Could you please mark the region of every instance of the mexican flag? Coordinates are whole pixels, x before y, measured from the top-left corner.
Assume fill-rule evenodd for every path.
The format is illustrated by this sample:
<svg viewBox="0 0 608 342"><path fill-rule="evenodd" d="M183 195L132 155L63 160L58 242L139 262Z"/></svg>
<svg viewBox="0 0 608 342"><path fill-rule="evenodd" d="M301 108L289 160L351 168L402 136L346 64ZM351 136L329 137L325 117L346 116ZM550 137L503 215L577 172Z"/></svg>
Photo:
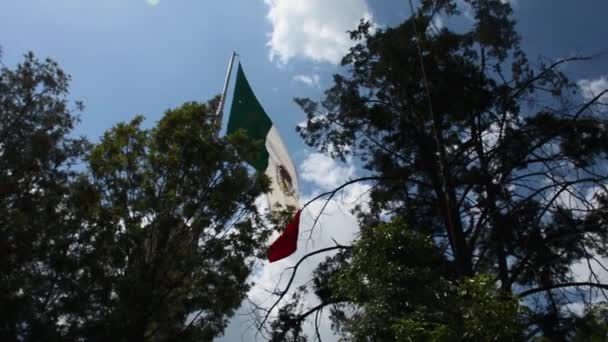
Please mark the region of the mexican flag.
<svg viewBox="0 0 608 342"><path fill-rule="evenodd" d="M298 182L295 167L282 140L276 128L256 98L245 76L242 67L239 63L230 115L226 134L230 134L241 129L247 134L249 140L263 142L264 147L253 157L245 160L259 172L264 172L271 181L271 191L266 195L271 208L277 204L299 208L298 197ZM282 234L270 247L268 253L268 258L271 262L279 260L292 254L296 250L299 228L300 209L298 210Z"/></svg>

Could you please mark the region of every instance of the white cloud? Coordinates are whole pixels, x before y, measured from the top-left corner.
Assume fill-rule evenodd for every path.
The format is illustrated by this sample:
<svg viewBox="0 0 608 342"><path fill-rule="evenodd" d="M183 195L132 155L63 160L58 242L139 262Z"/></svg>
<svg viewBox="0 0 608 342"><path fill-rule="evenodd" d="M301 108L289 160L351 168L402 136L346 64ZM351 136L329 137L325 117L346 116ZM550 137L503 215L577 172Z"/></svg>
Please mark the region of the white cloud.
<svg viewBox="0 0 608 342"><path fill-rule="evenodd" d="M605 284L608 283L608 271L603 270L608 264L608 259L597 255L591 255L592 259L587 264L587 260L583 260L574 264L571 268L576 281L581 282L597 282ZM597 279L594 277L597 276Z"/></svg>
<svg viewBox="0 0 608 342"><path fill-rule="evenodd" d="M578 316L582 316L584 314L585 304L582 302L574 302L576 303L567 304L566 306L567 310L574 314Z"/></svg>
<svg viewBox="0 0 608 342"><path fill-rule="evenodd" d="M303 83L309 86L314 87L320 87L320 78L318 74L309 75L305 75L299 74L301 75L295 75L293 78L294 81Z"/></svg>
<svg viewBox="0 0 608 342"><path fill-rule="evenodd" d="M608 258L605 258L598 255L591 255L592 259L588 262L585 259L572 265L571 270L574 277L574 281L581 282L589 282L606 284L608 281L608 272L605 268L608 264ZM585 304L592 303L596 303L605 300L606 291L595 288L591 289L594 291L589 291L590 287L581 287L577 296L579 300L568 305L568 308L574 313L578 315L582 314L584 310Z"/></svg>
<svg viewBox="0 0 608 342"><path fill-rule="evenodd" d="M151 6L155 6L159 4L160 0L146 0L147 3Z"/></svg>
<svg viewBox="0 0 608 342"><path fill-rule="evenodd" d="M272 26L272 31L269 36L270 59L278 58L280 62L285 63L295 57L307 58L319 62L327 62L337 64L352 44L346 31L355 29L361 19L371 20L372 16L365 0L264 0L269 7L267 17Z"/></svg>
<svg viewBox="0 0 608 342"><path fill-rule="evenodd" d="M353 164L340 165L332 158L324 154L315 152L308 155L308 157L304 160L300 166L300 175L303 180L310 182L323 190L330 190L335 188L345 182L355 174L355 168Z"/></svg>
<svg viewBox="0 0 608 342"><path fill-rule="evenodd" d="M433 25L439 30L443 29L445 26L443 18L439 15L436 15L433 19Z"/></svg>
<svg viewBox="0 0 608 342"><path fill-rule="evenodd" d="M471 22L475 22L472 6L467 2L463 0L457 0L456 2L458 10L461 11L465 18Z"/></svg>
<svg viewBox="0 0 608 342"><path fill-rule="evenodd" d="M300 233L297 251L289 257L273 263L264 263L255 281L256 285L250 292L249 299L258 305L267 308L274 303L277 297L268 291L283 291L291 274L291 267L306 254L322 248L330 247L335 245L334 240L343 245L350 245L359 229L357 220L350 212L356 204L364 203L370 199L367 195L370 188L369 184L356 183L346 188L333 199L324 209L315 228L311 231L314 220L323 208L325 201L321 200L314 202L303 211L300 224ZM290 291L280 306L288 302L297 287L310 281L313 272L319 263L327 257L337 253L332 251L314 256L307 259L299 266ZM337 337L333 335L326 310L320 324L320 330L323 341L337 341ZM303 308L309 308L319 303L314 294L308 293L302 299ZM314 336L314 326L310 321L304 325L304 332L309 336ZM332 176L337 182L338 174L343 175L349 173L344 171L347 167ZM312 198L313 194L301 198L301 202L306 202ZM310 163L317 158L313 157L303 163ZM278 306L272 314L276 317ZM318 179L314 178L313 183L319 183Z"/></svg>
<svg viewBox="0 0 608 342"><path fill-rule="evenodd" d="M604 75L596 79L582 79L577 82L578 85L581 90L583 98L588 101L592 99L603 91L608 89L608 80ZM603 102L608 102L608 93L602 96L599 100Z"/></svg>
<svg viewBox="0 0 608 342"><path fill-rule="evenodd" d="M440 32L445 26L444 20L441 15L435 15L432 20L431 25L428 26L427 30L427 34L432 35Z"/></svg>
<svg viewBox="0 0 608 342"><path fill-rule="evenodd" d="M289 257L273 263L263 262L250 279L256 283L249 293L249 299L261 307L268 308L278 298L270 292L283 290L291 274L291 267L306 254L319 249L336 245L334 240L343 245L350 245L359 229L357 219L350 213L356 204L365 204L369 199L370 184L356 183L345 188L329 202L313 231L311 229L315 219L322 209L325 202L321 199L308 206L302 213L300 225L300 233L297 251ZM301 197L300 203L306 203L317 194L334 188L356 175L355 166L351 163L342 164L320 153L309 153L299 166L302 180L312 186L313 191ZM282 304L288 300L297 287L311 280L312 273L319 263L336 252L329 252L310 257L300 265L290 291ZM265 340L264 336L255 336L256 331L246 319L236 317L227 330L226 336L219 341L248 340ZM338 341L337 337L333 335L326 310L320 322L320 331L323 341ZM310 293L303 297L303 305L307 308L318 304L316 296ZM304 326L304 332L311 337L315 336L313 320L309 320ZM243 314L252 309L245 304L239 311ZM274 308L273 317L277 314L279 308ZM278 236L276 232L271 241ZM259 203L261 209L265 208Z"/></svg>

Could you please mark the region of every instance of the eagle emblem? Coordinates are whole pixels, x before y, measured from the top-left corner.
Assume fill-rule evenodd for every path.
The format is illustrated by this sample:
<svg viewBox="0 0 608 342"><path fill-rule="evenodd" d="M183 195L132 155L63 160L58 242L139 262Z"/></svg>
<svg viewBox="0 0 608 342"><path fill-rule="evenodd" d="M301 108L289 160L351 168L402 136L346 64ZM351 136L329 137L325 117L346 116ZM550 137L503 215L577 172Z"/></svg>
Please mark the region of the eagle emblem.
<svg viewBox="0 0 608 342"><path fill-rule="evenodd" d="M287 195L293 196L295 193L293 185L293 181L289 173L286 168L282 165L278 164L277 167L277 172L276 176L277 178L277 182L282 191Z"/></svg>

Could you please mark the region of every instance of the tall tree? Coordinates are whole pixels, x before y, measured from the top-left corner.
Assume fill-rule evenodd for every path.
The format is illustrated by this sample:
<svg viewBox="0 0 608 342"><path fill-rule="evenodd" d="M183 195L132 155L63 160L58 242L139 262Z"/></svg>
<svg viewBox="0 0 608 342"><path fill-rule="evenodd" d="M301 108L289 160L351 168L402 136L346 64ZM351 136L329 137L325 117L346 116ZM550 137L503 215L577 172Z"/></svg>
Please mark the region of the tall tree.
<svg viewBox="0 0 608 342"><path fill-rule="evenodd" d="M270 232L260 219L254 201L269 185L266 177L252 174L237 153L255 153L255 148L239 133L221 139L215 138L217 98L205 104L189 103L167 112L153 128L142 129L143 117L119 124L106 132L99 143L92 145L81 139L69 138L76 119L66 100L69 78L52 60L40 61L29 54L15 70L3 68L0 80L0 244L0 334L1 340L44 341L64 340L115 341L209 341L221 334L250 288L247 278Z"/></svg>
<svg viewBox="0 0 608 342"><path fill-rule="evenodd" d="M571 291L584 288L589 298L608 287L597 279L577 280L571 269L576 262L593 263L596 256L606 256L605 208L596 197L605 192L608 133L604 114L595 105L606 91L581 104L576 86L559 69L563 64L584 58L575 57L533 67L522 50L509 2L494 0L465 0L475 21L467 30L454 31L432 25L436 16L458 16L457 3L451 0L423 0L414 15L397 27L381 29L364 22L350 35L357 43L341 61L347 73L334 76L334 83L321 103L308 99L295 99L309 117L306 127L297 128L307 143L340 159L350 155L359 158L371 177L375 179L368 211L357 211L362 232L353 247L320 265L312 285L322 303L313 309L329 307L337 330L352 340L398 340L405 337L484 340L546 337L552 340L566 339L577 331L567 305L582 298ZM311 311L283 312L275 325L275 337L293 332ZM502 331L495 321L500 317L505 324ZM512 307L515 298L523 307ZM396 237L386 242L383 234ZM463 299L462 290L472 294ZM286 309L299 307L291 303ZM486 326L495 330L477 329Z"/></svg>
<svg viewBox="0 0 608 342"><path fill-rule="evenodd" d="M128 124L120 124L105 134L100 143L92 149L89 159L93 184L100 194L100 216L87 223L83 233L88 234L88 242L94 246L88 277L88 301L105 309L81 327L87 336L97 336L102 340L121 338L127 340L161 340L175 338L182 340L209 340L222 333L229 318L244 298L249 288L247 281L253 262L269 232L258 219L254 201L269 185L264 177L252 176L237 154L235 147L241 137L231 137L232 141L216 140L214 136L216 128L215 115L216 100L210 104L188 103L177 109L168 111L156 127L148 130L140 128L142 118L138 117Z"/></svg>

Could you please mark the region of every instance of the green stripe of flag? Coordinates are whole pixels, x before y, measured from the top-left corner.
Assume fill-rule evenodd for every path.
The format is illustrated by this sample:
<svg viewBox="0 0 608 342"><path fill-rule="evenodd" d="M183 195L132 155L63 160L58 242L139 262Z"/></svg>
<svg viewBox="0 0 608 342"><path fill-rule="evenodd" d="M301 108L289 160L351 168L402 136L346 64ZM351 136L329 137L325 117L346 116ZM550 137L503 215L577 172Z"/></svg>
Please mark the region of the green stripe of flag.
<svg viewBox="0 0 608 342"><path fill-rule="evenodd" d="M240 129L244 129L248 138L252 141L260 143L260 149L257 155L246 160L251 165L259 172L264 172L268 165L269 154L264 145L269 131L273 125L272 122L256 98L246 78L240 63L239 63L233 99L227 129L227 134L230 134Z"/></svg>

